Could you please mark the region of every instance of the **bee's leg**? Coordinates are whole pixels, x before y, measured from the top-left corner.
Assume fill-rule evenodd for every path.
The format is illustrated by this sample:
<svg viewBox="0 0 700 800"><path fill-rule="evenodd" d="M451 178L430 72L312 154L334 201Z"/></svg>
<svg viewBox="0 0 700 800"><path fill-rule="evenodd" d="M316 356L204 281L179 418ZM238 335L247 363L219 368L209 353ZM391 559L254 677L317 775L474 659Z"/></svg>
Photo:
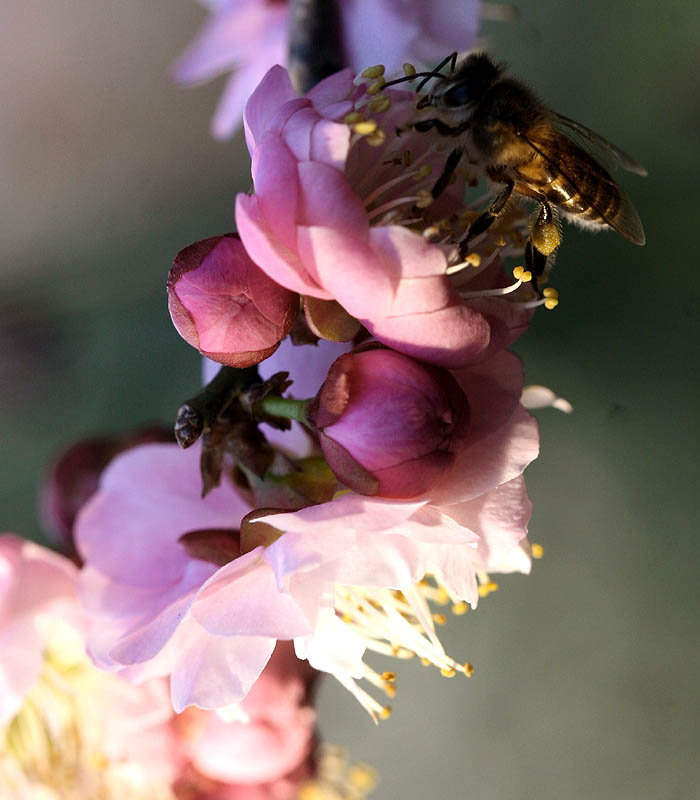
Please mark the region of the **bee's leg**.
<svg viewBox="0 0 700 800"><path fill-rule="evenodd" d="M539 294L538 280L545 272L550 255L554 252L561 242L561 238L555 220L553 209L548 202L541 200L539 213L527 242L525 253L526 268L531 271L533 278L533 286Z"/></svg>
<svg viewBox="0 0 700 800"><path fill-rule="evenodd" d="M513 181L508 181L490 205L472 224L466 234L460 242L460 259L464 259L467 255L468 245L471 240L488 229L503 211L513 192L514 185Z"/></svg>
<svg viewBox="0 0 700 800"><path fill-rule="evenodd" d="M538 284L538 280L545 272L548 260L548 256L543 254L533 246L531 239L528 239L526 244L525 253L525 263L526 269L530 271L532 275L532 286L537 294L541 296L541 290Z"/></svg>
<svg viewBox="0 0 700 800"><path fill-rule="evenodd" d="M447 187L451 179L462 156L463 152L461 148L457 148L451 151L445 163L443 171L431 190L431 194L434 200L441 195Z"/></svg>

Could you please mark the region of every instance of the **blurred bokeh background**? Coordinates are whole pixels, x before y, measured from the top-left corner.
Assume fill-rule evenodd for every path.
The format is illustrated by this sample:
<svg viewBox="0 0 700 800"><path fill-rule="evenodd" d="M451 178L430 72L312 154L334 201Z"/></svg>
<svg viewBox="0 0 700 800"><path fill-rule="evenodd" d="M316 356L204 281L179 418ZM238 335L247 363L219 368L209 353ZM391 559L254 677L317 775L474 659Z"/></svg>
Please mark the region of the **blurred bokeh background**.
<svg viewBox="0 0 700 800"><path fill-rule="evenodd" d="M698 603L699 296L693 247L699 223L700 100L697 85L700 9L696 1L619 3L523 1L517 23L485 25L491 48L558 110L587 124L642 160L650 177L620 176L645 222L648 244L641 250L613 235L590 236L568 227L553 281L562 297L556 312L540 312L516 349L524 357L528 382L547 384L571 401L576 413L541 412L542 456L526 473L534 510L530 537L546 551L531 577L512 576L472 614L450 620L443 638L451 654L476 665L474 678L448 680L412 661L401 666L394 715L376 730L344 689L327 680L320 696L320 732L378 768L383 778L376 799L428 797L513 799L686 800L700 787ZM199 383L199 357L176 335L167 315L164 284L170 260L185 244L232 229L234 192L248 188L247 159L241 137L222 145L211 140L207 127L223 82L192 91L177 89L168 78L169 65L195 32L204 10L191 0L109 3L104 0L8 0L0 9L4 45L0 51L0 240L0 507L2 528L41 540L35 500L36 485L52 455L86 433L128 430L141 423L171 420L178 405Z"/></svg>

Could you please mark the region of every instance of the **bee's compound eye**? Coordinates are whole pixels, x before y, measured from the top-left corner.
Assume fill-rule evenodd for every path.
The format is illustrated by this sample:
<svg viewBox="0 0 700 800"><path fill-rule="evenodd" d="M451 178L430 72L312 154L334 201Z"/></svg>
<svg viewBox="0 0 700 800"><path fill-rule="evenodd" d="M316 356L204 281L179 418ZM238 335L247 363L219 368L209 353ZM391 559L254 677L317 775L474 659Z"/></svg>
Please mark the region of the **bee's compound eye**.
<svg viewBox="0 0 700 800"><path fill-rule="evenodd" d="M467 104L470 100L470 92L465 80L454 85L442 95L442 102L447 106L453 108L459 107Z"/></svg>

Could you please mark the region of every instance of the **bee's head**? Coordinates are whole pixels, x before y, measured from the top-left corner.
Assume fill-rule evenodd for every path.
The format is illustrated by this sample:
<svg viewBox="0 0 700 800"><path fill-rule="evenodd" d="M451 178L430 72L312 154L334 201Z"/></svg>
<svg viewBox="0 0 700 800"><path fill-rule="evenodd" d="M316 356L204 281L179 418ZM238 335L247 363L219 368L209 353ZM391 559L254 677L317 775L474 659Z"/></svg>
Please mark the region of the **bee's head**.
<svg viewBox="0 0 700 800"><path fill-rule="evenodd" d="M468 110L470 106L474 106L482 99L486 92L498 79L503 72L503 68L495 64L491 57L484 53L476 53L470 55L457 65L454 71L438 79L429 94L422 98L416 106L420 109L430 106L447 110Z"/></svg>

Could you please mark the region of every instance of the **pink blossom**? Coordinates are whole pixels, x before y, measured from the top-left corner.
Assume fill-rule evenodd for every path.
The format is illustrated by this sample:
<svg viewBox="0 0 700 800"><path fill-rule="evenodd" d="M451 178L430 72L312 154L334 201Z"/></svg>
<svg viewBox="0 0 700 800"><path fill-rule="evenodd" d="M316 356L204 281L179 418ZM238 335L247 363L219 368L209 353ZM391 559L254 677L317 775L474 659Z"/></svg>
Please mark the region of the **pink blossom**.
<svg viewBox="0 0 700 800"><path fill-rule="evenodd" d="M42 666L42 632L37 622L39 615L62 615L77 624L75 592L77 580L77 570L72 563L44 548L9 534L5 534L0 537L0 654L0 723L5 723L18 711L28 690L35 684Z"/></svg>
<svg viewBox="0 0 700 800"><path fill-rule="evenodd" d="M309 409L308 417L319 432L320 442L327 463L345 485L364 494L377 494L385 497L410 498L427 491L453 463L458 442L468 423L468 408L464 394L446 370L422 364L404 355L385 349L371 349L341 356L331 367L323 385Z"/></svg>
<svg viewBox="0 0 700 800"><path fill-rule="evenodd" d="M506 351L482 364L461 370L455 376L469 403L470 424L456 451L454 464L425 495L410 502L385 501L381 498L363 499L353 495L342 495L329 503L270 518L269 524L299 533L302 546L298 552L293 537L284 537L269 547L265 558L274 565L279 579L301 565L319 567L323 556L323 569L332 572L335 568L333 559L329 557L329 547L343 553L355 539L352 530L388 530L406 525L407 532L413 527L406 522L420 518L418 539L435 543L476 542L476 549L468 555L476 570L493 570L504 557L525 536L531 508L523 477L524 469L538 456L539 436L536 422L519 403L522 386L522 369L518 358ZM319 522L316 551L306 523L309 519ZM371 571L378 568L369 556L352 567ZM375 583L368 573L364 579L339 578L340 582ZM432 520L423 520L425 512L437 515L445 529ZM417 574L424 566L404 570L404 576ZM398 561L388 564L390 569L396 568Z"/></svg>
<svg viewBox="0 0 700 800"><path fill-rule="evenodd" d="M353 614L352 604L348 607L342 590L334 596L331 587L336 584L365 587L357 602L384 603L391 615L391 597L367 594L367 587L401 589L435 649L424 643L424 655L444 668L458 668L438 646L427 606L416 583L426 574L433 575L454 600L477 605L477 573L492 571L529 571L530 563L525 537L531 509L522 473L538 452L537 424L518 403L522 387L522 373L518 359L505 351L481 365L462 370L455 375L469 402L471 422L457 453L454 465L424 497L408 502L344 494L327 503L296 511L257 518L285 533L266 549L266 560L273 565L279 581L301 571L326 584L325 605L317 608L314 635L296 640L298 650L314 667L335 673L369 710L376 710L353 682L365 674L363 655L367 641L339 622L334 613ZM394 631L394 645L401 635ZM406 631L409 642L414 633Z"/></svg>
<svg viewBox="0 0 700 800"><path fill-rule="evenodd" d="M0 537L0 740L5 740L8 722L12 724L13 748L0 747L0 770L4 792L14 797L106 797L159 798L169 796L169 788L181 765L170 723L172 709L160 682L136 688L113 676L100 674L88 661L84 651L84 619L78 597L77 569L69 560L35 544L8 534ZM52 731L47 739L36 735L37 730Z"/></svg>
<svg viewBox="0 0 700 800"><path fill-rule="evenodd" d="M470 408L470 424L455 454L454 464L425 496L409 502L347 494L327 503L266 518L281 534L254 536L262 524L244 516L249 507L228 481L201 500L196 448L182 452L174 446L148 445L119 456L103 474L101 487L78 517L76 541L85 561L82 589L94 622L89 638L90 651L99 665L138 678L170 673L173 702L177 710L193 704L207 709L240 701L254 685L278 640L294 639L297 653L314 667L331 672L376 716L383 710L354 683L368 673L362 659L366 648L390 648L386 638L396 637L414 652L421 652L443 669L467 669L446 656L437 638L427 602L417 581L432 574L455 601L477 602L477 571L504 565L525 534L530 507L521 475L538 452L537 424L521 407L522 374L518 359L505 351L484 363L454 373ZM365 630L344 623L335 610L351 616L368 602L383 610L382 626ZM420 635L402 618L393 589L399 589L423 628Z"/></svg>
<svg viewBox="0 0 700 800"><path fill-rule="evenodd" d="M303 98L296 97L286 72L277 66L268 73L247 104L245 116L246 135L251 153L255 194L237 196L236 219L240 236L251 258L277 282L295 292L337 302L352 316L358 318L378 340L398 351L442 366L457 367L482 360L510 343L526 329L531 313L518 291L502 296L492 296L508 283L502 269L494 232L482 237L484 256L474 255L474 265L448 276L448 269L459 260L457 242L465 230L463 199L464 181L459 179L434 202L422 205L444 165L445 155L431 146L431 136L406 130L415 119L415 99L411 93L388 90L384 96L390 107L373 106L364 84L355 88L350 72L341 72L323 81ZM354 109L362 116L366 129L349 113ZM377 124L382 132L364 135Z"/></svg>
<svg viewBox="0 0 700 800"><path fill-rule="evenodd" d="M273 281L250 260L237 236L227 235L207 239L188 246L176 256L168 278L168 305L174 325L187 342L211 359L232 367L246 367L260 362L273 353L290 330L299 308L299 298Z"/></svg>
<svg viewBox="0 0 700 800"><path fill-rule="evenodd" d="M295 656L291 642L279 642L267 665L247 696L242 700L233 719L227 720L221 714L205 712L195 708L187 709L178 719L176 724L186 746L187 755L196 769L204 775L226 783L251 785L278 781L299 767L311 754L315 715L310 703L310 687L317 673Z"/></svg>
<svg viewBox="0 0 700 800"><path fill-rule="evenodd" d="M275 64L283 64L287 61L288 3L269 0L203 0L211 12L197 36L174 65L173 72L176 81L184 85L199 84L227 71L233 71L212 122L212 133L217 138L228 138L238 125L247 99L268 69ZM404 61L412 59L425 64L442 58L451 51L464 51L473 47L476 41L480 3L475 0L455 4L453 0L441 0L428 5L418 0L343 0L339 3L344 55L347 63L355 72L377 62L386 63L391 70L398 69Z"/></svg>
<svg viewBox="0 0 700 800"><path fill-rule="evenodd" d="M59 797L150 798L171 798L171 786L177 796L216 800L256 797L274 799L295 797L300 783L312 775L314 713L310 701L310 689L316 673L295 657L291 643L279 643L259 680L231 718L193 708L175 718L164 681L153 679L137 687L114 675L99 672L88 661L84 651L85 620L78 599L78 572L72 562L39 546L8 534L0 537L0 742L11 720L14 732L12 753L0 746L0 782L3 791L17 797ZM33 735L37 724L45 724L54 736L49 760L40 736Z"/></svg>
<svg viewBox="0 0 700 800"><path fill-rule="evenodd" d="M188 705L213 708L236 702L246 695L268 661L278 639L290 639L309 631L309 622L289 593L279 590L272 571L262 557L262 546L241 555L237 529L249 506L228 481L201 499L197 447L182 452L176 445L150 445L131 450L114 460L103 474L100 488L78 516L75 541L86 565L81 576L85 600L94 622L88 638L89 651L98 665L137 678L169 674L173 704L178 712ZM215 560L204 560L180 538L194 530L219 536Z"/></svg>

